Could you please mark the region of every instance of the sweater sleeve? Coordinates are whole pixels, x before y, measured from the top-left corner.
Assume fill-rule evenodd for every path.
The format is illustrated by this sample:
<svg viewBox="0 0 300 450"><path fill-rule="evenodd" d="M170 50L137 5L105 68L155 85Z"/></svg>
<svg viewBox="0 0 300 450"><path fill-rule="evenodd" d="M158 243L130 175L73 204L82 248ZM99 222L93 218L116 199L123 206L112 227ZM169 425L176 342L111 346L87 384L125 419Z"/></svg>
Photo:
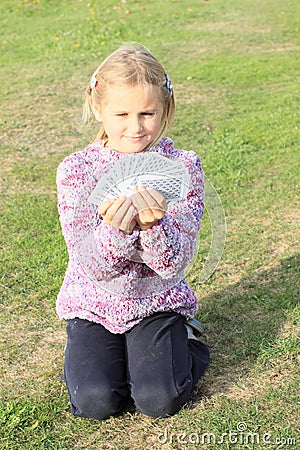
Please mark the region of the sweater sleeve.
<svg viewBox="0 0 300 450"><path fill-rule="evenodd" d="M184 160L187 166L191 176L189 189L186 200L174 202L165 215L155 226L148 230L140 232L140 240L139 242L141 250L140 255L144 263L163 278L168 279L183 271L190 261L196 248L198 234L201 224L204 208L204 177L200 159L196 153L192 152L188 152L188 158Z"/></svg>
<svg viewBox="0 0 300 450"><path fill-rule="evenodd" d="M131 255L135 253L138 234L137 229L129 236L109 225L105 224L97 212L97 207L89 202L88 198L96 182L93 177L85 160L75 153L65 159L59 166L57 172L57 183L58 209L62 231L67 247L70 259L78 264L95 279L108 279L119 274L128 263Z"/></svg>

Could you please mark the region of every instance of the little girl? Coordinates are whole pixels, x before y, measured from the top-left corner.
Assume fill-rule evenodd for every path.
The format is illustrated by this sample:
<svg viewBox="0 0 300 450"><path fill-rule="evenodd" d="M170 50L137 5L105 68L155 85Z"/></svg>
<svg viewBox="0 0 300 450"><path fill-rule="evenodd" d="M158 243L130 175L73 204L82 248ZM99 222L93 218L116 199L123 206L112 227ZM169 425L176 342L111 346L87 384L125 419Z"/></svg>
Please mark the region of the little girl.
<svg viewBox="0 0 300 450"><path fill-rule="evenodd" d="M171 83L163 68L150 52L140 44L121 46L105 60L92 76L86 93L85 116L93 115L102 125L95 142L82 151L69 155L59 166L57 174L58 206L62 230L69 253L69 262L57 302L57 314L67 322L67 339L64 376L68 390L73 415L101 420L120 413L133 404L137 410L151 417L164 417L174 414L188 401L193 388L207 367L209 360L209 351L206 345L200 342L193 332L194 323L192 319L197 310L197 299L184 278L184 270L193 256L203 213L203 174L200 160L196 153L175 149L172 140L164 136L170 126L175 112L174 95ZM155 189L139 187L132 190L132 195L105 200L98 207L87 201L98 181L118 160L142 152L152 152L184 164L190 175L190 185L186 199L167 204L163 195Z"/></svg>

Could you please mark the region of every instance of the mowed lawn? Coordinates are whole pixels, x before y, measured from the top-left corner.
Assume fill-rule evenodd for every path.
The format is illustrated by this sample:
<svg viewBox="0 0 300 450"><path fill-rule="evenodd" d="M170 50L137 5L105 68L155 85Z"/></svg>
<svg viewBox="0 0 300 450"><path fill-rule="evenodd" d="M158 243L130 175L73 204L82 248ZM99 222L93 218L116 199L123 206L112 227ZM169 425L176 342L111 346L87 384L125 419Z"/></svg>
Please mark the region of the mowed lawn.
<svg viewBox="0 0 300 450"><path fill-rule="evenodd" d="M258 449L299 448L299 174L300 5L298 0L165 0L105 0L2 1L0 5L1 29L0 75L1 91L1 227L0 340L1 358L0 449L102 450L195 449ZM169 134L178 148L196 151L201 157L208 182L218 193L226 218L226 246L218 267L208 280L201 282L211 244L216 236L213 205L208 204L196 256L187 276L199 299L198 317L206 326L205 340L211 348L211 366L194 391L190 402L174 417L153 420L133 411L104 422L72 418L66 390L62 380L65 325L56 316L55 303L67 263L67 255L57 216L55 178L57 165L69 153L80 150L93 140L97 130L94 124L87 128L81 125L81 110L86 86L91 74L108 54L124 41L138 41L148 46L163 64L173 82L177 105L176 121Z"/></svg>

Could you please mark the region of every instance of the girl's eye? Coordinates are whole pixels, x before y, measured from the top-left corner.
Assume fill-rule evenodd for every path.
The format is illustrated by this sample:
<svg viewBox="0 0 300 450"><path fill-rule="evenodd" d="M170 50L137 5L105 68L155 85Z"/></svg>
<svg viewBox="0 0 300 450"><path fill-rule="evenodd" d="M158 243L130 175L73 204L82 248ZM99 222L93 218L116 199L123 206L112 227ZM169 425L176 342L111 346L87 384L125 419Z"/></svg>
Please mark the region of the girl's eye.
<svg viewBox="0 0 300 450"><path fill-rule="evenodd" d="M141 116L146 117L152 117L156 114L153 112L143 112L142 111ZM118 117L127 117L128 115L128 113L116 113L115 116Z"/></svg>

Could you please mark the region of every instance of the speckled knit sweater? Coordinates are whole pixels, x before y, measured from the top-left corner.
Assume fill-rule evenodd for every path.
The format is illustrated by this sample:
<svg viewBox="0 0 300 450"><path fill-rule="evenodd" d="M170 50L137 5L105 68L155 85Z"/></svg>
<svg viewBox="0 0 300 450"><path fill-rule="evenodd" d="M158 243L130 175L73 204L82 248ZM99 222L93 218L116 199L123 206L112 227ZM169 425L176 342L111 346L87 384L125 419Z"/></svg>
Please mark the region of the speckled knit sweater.
<svg viewBox="0 0 300 450"><path fill-rule="evenodd" d="M92 144L82 151L70 155L59 165L57 173L58 208L62 230L69 254L69 261L63 283L57 298L57 314L62 319L80 318L101 324L113 333L124 333L144 318L156 312L175 311L187 317L192 317L196 313L198 304L194 293L185 280L184 271L191 259L195 250L204 207L203 200L204 193L201 161L195 152L175 149L173 141L164 137L151 151L172 159L179 158L188 169L191 176L190 187L186 200L171 202L165 215L156 225L146 231L142 231L136 226L132 234L128 235L105 223L97 212L97 207L88 201L89 196L95 187L99 179L118 159L128 156L103 146L102 141Z"/></svg>

